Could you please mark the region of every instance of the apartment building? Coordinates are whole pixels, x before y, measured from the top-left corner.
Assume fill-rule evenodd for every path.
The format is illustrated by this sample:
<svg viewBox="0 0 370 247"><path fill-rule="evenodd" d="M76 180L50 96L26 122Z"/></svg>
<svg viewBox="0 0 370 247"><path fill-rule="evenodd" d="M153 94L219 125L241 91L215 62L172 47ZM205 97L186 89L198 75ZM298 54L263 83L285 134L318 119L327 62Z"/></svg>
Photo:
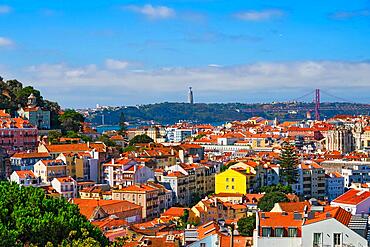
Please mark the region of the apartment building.
<svg viewBox="0 0 370 247"><path fill-rule="evenodd" d="M113 187L122 186L124 187L136 184L140 184L145 183L149 180L154 180L154 172L149 168L145 166L138 164L134 159L124 158L119 159L112 159L110 163L103 164L103 173L104 173L103 177L106 183Z"/></svg>
<svg viewBox="0 0 370 247"><path fill-rule="evenodd" d="M142 218L147 220L152 219L159 216L161 212L168 208L172 206L172 193L159 185L154 185L154 183L146 183L148 184L132 185L127 187L112 191L112 200L126 200L130 202L134 203L142 207Z"/></svg>
<svg viewBox="0 0 370 247"><path fill-rule="evenodd" d="M341 174L344 178L344 185L346 188L350 187L352 183L365 183L370 182L370 166L368 165L354 165L354 166L342 169Z"/></svg>
<svg viewBox="0 0 370 247"><path fill-rule="evenodd" d="M256 227L253 238L253 243L255 247L262 247L266 246L273 247L287 246L316 247L361 246L368 246L367 239L367 219L360 219L340 207L328 207L324 210L315 212L308 210L304 212L258 212L256 215ZM364 228L362 231L358 229Z"/></svg>
<svg viewBox="0 0 370 247"><path fill-rule="evenodd" d="M313 197L319 199L324 199L326 190L325 170L319 165L317 163L310 161L304 161L299 165L299 169L301 169L302 170L301 175L302 173L303 187L303 195L309 197Z"/></svg>
<svg viewBox="0 0 370 247"><path fill-rule="evenodd" d="M331 201L344 193L344 177L338 172L334 172L332 173L326 174L325 178L326 182L326 195L329 201Z"/></svg>
<svg viewBox="0 0 370 247"><path fill-rule="evenodd" d="M77 183L72 177L68 176L69 177L62 177L54 178L51 182L51 186L63 197L68 199L71 198L76 198L77 196Z"/></svg>
<svg viewBox="0 0 370 247"><path fill-rule="evenodd" d="M34 174L38 177L40 177L41 182L45 183L49 182L55 178L61 177L65 177L67 172L66 171L66 164L61 160L39 160L34 166Z"/></svg>

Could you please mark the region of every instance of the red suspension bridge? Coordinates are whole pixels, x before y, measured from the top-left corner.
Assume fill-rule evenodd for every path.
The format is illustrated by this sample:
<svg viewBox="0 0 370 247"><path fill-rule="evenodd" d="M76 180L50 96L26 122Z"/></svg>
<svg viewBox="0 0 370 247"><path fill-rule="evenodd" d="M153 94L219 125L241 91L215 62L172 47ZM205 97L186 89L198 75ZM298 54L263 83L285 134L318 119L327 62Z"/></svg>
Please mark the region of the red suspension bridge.
<svg viewBox="0 0 370 247"><path fill-rule="evenodd" d="M297 98L285 103L272 103L267 106L258 108L247 108L240 111L248 113L280 113L303 112L314 112L316 120L320 120L321 116L321 112L336 111L355 112L359 112L369 114L370 112L370 105L366 104L356 103L350 100L345 99L334 95L325 91L318 89L316 89ZM321 96L323 95L331 99L335 99L335 103L321 103ZM309 97L313 98L313 101L308 103L302 103L304 99L306 99Z"/></svg>

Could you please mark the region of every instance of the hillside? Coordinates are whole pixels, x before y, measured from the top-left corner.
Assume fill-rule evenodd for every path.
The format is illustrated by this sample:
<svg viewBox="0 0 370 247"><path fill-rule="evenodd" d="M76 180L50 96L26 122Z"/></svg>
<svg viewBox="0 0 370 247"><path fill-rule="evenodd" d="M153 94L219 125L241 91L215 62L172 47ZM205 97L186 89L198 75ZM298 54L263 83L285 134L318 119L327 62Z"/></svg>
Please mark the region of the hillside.
<svg viewBox="0 0 370 247"><path fill-rule="evenodd" d="M211 123L247 119L253 116L260 116L269 119L277 118L287 120L297 120L306 118L307 111L311 111L312 116L314 119L314 104L298 102L286 103L256 104L231 103L219 104L208 104L200 103L196 104L178 103L170 103L167 102L163 103L135 106L122 107L115 109L106 109L98 111L90 111L87 120L96 125L102 125L102 115L104 115L105 124L110 125L115 125L119 123L121 113L124 113L126 121L133 123L137 123L145 121L153 121L166 124L174 123L183 120L193 121L203 123ZM365 104L339 103L322 103L320 113L322 119L331 117L338 114L369 114L370 106Z"/></svg>

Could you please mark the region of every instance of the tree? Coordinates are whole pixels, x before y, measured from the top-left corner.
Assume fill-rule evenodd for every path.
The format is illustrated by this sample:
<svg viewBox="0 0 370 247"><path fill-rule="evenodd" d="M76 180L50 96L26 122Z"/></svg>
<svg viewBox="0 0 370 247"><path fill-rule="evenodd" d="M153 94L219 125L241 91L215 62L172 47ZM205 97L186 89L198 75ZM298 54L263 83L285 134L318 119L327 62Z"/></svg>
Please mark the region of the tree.
<svg viewBox="0 0 370 247"><path fill-rule="evenodd" d="M58 143L60 138L62 137L62 133L58 131L54 130L52 130L48 132L48 141L53 144L57 144Z"/></svg>
<svg viewBox="0 0 370 247"><path fill-rule="evenodd" d="M127 129L125 116L123 112L120 113L119 125L120 129L119 130L119 134L120 134L124 136L126 135L126 133Z"/></svg>
<svg viewBox="0 0 370 247"><path fill-rule="evenodd" d="M279 160L281 170L281 174L280 177L282 182L287 185L291 185L297 183L298 177L299 176L298 171L298 158L293 146L288 144L284 144L283 147L282 151L280 155Z"/></svg>
<svg viewBox="0 0 370 247"><path fill-rule="evenodd" d="M60 121L63 133L65 133L68 131L72 131L77 132L81 131L82 127L82 123L84 122L84 116L76 111L71 109L67 109L63 114L59 116L59 121Z"/></svg>
<svg viewBox="0 0 370 247"><path fill-rule="evenodd" d="M282 202L289 202L289 200L284 193L280 192L272 192L265 194L262 198L258 203L258 208L263 211L266 212L270 211L273 207L274 207L275 203Z"/></svg>
<svg viewBox="0 0 370 247"><path fill-rule="evenodd" d="M44 100L44 104L43 105L46 109L50 111L50 124L52 129L56 129L61 127L60 126L59 115L61 111L61 108L57 102L53 102L48 100Z"/></svg>
<svg viewBox="0 0 370 247"><path fill-rule="evenodd" d="M188 222L189 216L189 210L187 209L185 209L183 214L175 223L176 225L176 229L180 230L184 230L185 229Z"/></svg>
<svg viewBox="0 0 370 247"><path fill-rule="evenodd" d="M281 192L285 194L291 193L293 192L292 187L288 185L284 185L280 183L276 185L266 186L264 186L259 189L260 192L270 193L271 192Z"/></svg>
<svg viewBox="0 0 370 247"><path fill-rule="evenodd" d="M32 94L36 97L36 101L37 105L42 106L43 106L43 98L41 95L40 91L35 89L31 86L27 86L14 92L16 96L16 99L17 103L24 107L26 106L28 101L28 97Z"/></svg>
<svg viewBox="0 0 370 247"><path fill-rule="evenodd" d="M141 134L143 135L138 135L131 139L129 143L130 146L132 146L138 143L151 143L155 141L147 135L145 134Z"/></svg>
<svg viewBox="0 0 370 247"><path fill-rule="evenodd" d="M77 242L82 239L88 239L103 246L107 246L108 241L100 230L92 225L85 217L80 214L79 208L75 205L69 203L63 198L49 198L41 188L20 186L17 184L11 184L7 182L0 182L0 246L41 246L50 245L56 246L60 245L67 246L68 241ZM89 245L93 247L99 245ZM74 244L70 246L79 246Z"/></svg>
<svg viewBox="0 0 370 247"><path fill-rule="evenodd" d="M244 217L238 220L237 224L238 226L238 231L242 236L246 236L250 237L253 236L253 232L256 227L256 217L254 213L252 216Z"/></svg>
<svg viewBox="0 0 370 247"><path fill-rule="evenodd" d="M110 140L109 136L108 136L104 134L102 135L97 139L102 142L107 146L112 147L116 146L116 143L114 141Z"/></svg>

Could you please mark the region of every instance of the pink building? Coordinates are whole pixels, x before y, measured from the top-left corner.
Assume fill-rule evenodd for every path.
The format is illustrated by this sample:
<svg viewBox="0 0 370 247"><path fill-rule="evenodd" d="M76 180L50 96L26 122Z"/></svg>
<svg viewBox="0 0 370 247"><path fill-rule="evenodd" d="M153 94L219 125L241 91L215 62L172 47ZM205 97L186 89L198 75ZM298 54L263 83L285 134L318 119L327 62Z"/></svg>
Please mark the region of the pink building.
<svg viewBox="0 0 370 247"><path fill-rule="evenodd" d="M37 146L37 138L38 132L37 128L33 127L28 121L20 118L12 118L8 117L4 114L0 114L0 148L4 148L6 150L11 153L14 152L19 151L34 150Z"/></svg>

